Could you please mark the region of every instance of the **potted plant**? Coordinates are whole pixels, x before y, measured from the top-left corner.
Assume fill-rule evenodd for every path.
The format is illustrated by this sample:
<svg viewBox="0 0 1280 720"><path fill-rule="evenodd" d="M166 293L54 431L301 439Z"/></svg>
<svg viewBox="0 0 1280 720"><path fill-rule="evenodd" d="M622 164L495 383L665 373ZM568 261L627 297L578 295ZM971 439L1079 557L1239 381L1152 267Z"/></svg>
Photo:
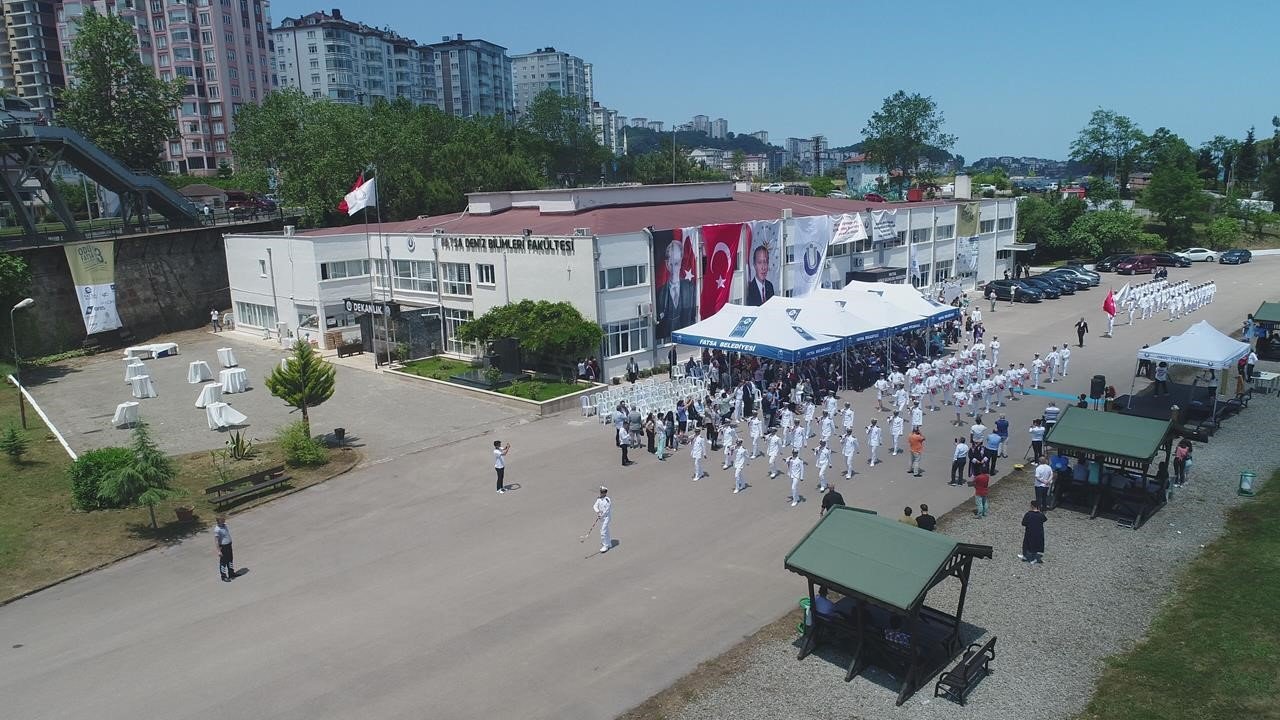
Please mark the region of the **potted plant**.
<svg viewBox="0 0 1280 720"><path fill-rule="evenodd" d="M189 523L193 521L195 516L193 506L178 506L174 508L178 521L182 523Z"/></svg>

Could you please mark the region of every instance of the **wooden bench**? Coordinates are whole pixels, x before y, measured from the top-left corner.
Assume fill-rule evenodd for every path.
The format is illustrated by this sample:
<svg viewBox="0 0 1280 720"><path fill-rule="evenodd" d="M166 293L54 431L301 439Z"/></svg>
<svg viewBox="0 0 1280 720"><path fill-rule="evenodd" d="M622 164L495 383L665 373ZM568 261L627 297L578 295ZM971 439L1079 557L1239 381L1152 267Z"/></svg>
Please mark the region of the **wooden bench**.
<svg viewBox="0 0 1280 720"><path fill-rule="evenodd" d="M990 673L989 663L996 658L994 649L997 638L994 636L984 644L976 643L970 644L955 667L941 675L935 686L935 697L945 697L965 706L967 693L980 678Z"/></svg>
<svg viewBox="0 0 1280 720"><path fill-rule="evenodd" d="M210 501L218 508L261 491L277 487L290 480L291 476L286 473L285 465L278 465L235 480L217 484L204 490L204 495L215 495Z"/></svg>
<svg viewBox="0 0 1280 720"><path fill-rule="evenodd" d="M338 357L346 357L352 355L361 354L364 352L363 345L361 342L339 344L336 348Z"/></svg>

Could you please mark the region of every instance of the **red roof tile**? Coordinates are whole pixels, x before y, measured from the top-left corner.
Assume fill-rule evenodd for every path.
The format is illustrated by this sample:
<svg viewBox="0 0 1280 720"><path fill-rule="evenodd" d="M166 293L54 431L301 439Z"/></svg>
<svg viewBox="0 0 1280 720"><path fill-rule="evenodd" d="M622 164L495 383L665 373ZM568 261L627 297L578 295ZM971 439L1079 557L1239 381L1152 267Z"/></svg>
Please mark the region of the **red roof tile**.
<svg viewBox="0 0 1280 720"><path fill-rule="evenodd" d="M916 203L884 203L755 192L734 194L732 199L598 208L576 213L542 214L537 209L517 208L489 215L470 215L464 212L382 224L380 232L429 234L438 229L451 234L516 235L527 229L538 235L572 235L575 228L589 228L594 235L611 235L638 231L650 225L657 229L667 229L780 218L784 208L791 208L794 216L834 215L878 209L899 209L947 205L953 201L928 201ZM311 236L320 236L363 232L362 224L313 230L301 234Z"/></svg>

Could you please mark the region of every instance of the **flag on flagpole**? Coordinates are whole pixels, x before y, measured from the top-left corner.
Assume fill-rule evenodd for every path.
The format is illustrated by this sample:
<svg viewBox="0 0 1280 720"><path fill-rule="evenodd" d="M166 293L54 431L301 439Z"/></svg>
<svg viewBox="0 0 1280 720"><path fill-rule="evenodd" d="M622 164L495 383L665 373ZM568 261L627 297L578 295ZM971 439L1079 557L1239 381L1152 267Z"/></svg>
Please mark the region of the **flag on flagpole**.
<svg viewBox="0 0 1280 720"><path fill-rule="evenodd" d="M1128 283L1115 295L1115 301L1118 305L1125 303L1131 291L1130 283Z"/></svg>
<svg viewBox="0 0 1280 720"><path fill-rule="evenodd" d="M364 184L364 177L362 171L355 182L351 187L349 192L357 189ZM348 213L348 204L345 198L338 204L337 209L339 212Z"/></svg>
<svg viewBox="0 0 1280 720"><path fill-rule="evenodd" d="M917 256L917 248L915 243L909 243L909 270L912 280L912 284L922 284L920 277L920 269Z"/></svg>
<svg viewBox="0 0 1280 720"><path fill-rule="evenodd" d="M347 206L347 215L355 215L359 210L376 205L377 201L376 182L378 178L373 178L355 188L344 197L344 202Z"/></svg>
<svg viewBox="0 0 1280 720"><path fill-rule="evenodd" d="M1116 315L1116 305L1113 292L1110 288L1102 306L1102 310L1112 318Z"/></svg>

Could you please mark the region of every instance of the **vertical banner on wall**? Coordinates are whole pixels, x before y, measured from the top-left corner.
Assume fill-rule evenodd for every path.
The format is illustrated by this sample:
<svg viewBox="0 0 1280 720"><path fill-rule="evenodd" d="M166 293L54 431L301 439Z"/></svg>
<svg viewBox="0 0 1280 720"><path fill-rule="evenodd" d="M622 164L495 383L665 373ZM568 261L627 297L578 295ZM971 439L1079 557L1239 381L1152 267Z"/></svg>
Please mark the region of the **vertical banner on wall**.
<svg viewBox="0 0 1280 720"><path fill-rule="evenodd" d="M957 207L956 235L964 238L979 235L980 217L981 213L980 204L976 203L961 203Z"/></svg>
<svg viewBox="0 0 1280 720"><path fill-rule="evenodd" d="M703 250L704 271L702 285L700 311L704 319L716 314L728 301L731 295L733 279L736 272L739 250L744 244L750 246L750 225L745 223L726 224L702 226L700 230Z"/></svg>
<svg viewBox="0 0 1280 720"><path fill-rule="evenodd" d="M825 215L802 217L793 219L791 243L796 261L796 266L793 277L793 297L805 297L822 286L827 250L832 238L832 217Z"/></svg>
<svg viewBox="0 0 1280 720"><path fill-rule="evenodd" d="M781 220L770 220L768 221L754 221L750 223L751 252L746 275L745 304L749 306L760 306L776 294L781 281Z"/></svg>
<svg viewBox="0 0 1280 720"><path fill-rule="evenodd" d="M896 210L872 211L873 237L874 243L883 243L895 241L897 235L896 222Z"/></svg>
<svg viewBox="0 0 1280 720"><path fill-rule="evenodd" d="M114 245L110 241L65 245L65 252L75 288L87 334L92 334L120 328L121 324L116 306L114 270Z"/></svg>
<svg viewBox="0 0 1280 720"><path fill-rule="evenodd" d="M655 300L656 342L666 342L673 332L696 322L696 239L693 232L679 229L653 231L653 245L656 291Z"/></svg>

